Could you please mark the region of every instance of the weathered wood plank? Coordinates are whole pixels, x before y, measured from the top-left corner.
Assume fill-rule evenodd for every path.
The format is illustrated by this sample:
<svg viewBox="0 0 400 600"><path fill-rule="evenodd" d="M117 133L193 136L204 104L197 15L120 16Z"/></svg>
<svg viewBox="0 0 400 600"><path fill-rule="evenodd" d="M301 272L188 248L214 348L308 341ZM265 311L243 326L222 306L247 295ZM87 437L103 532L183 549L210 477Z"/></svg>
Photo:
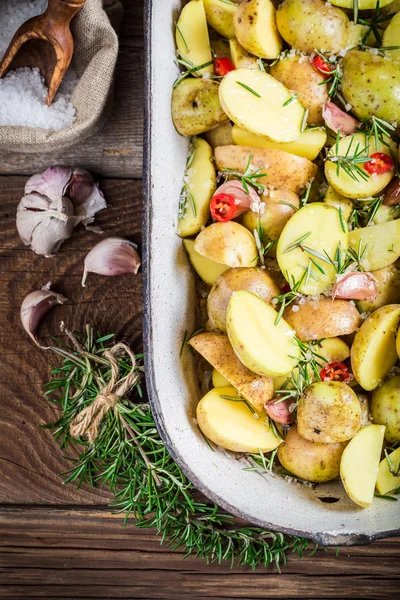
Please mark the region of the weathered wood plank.
<svg viewBox="0 0 400 600"><path fill-rule="evenodd" d="M120 54L116 69L114 103L112 116L102 131L79 145L56 153L36 155L12 153L0 153L0 174L29 174L37 172L53 164L70 165L80 165L104 177L137 178L142 176L143 100L143 3L135 0L124 0L125 12L120 31Z"/></svg>
<svg viewBox="0 0 400 600"><path fill-rule="evenodd" d="M41 386L47 381L50 364L57 364L58 359L50 353L37 349L26 335L20 324L19 309L24 296L52 280L54 288L69 299L67 304L48 313L41 330L41 338L45 344L50 343L50 336L58 334L60 320L64 321L72 329L80 330L89 321L105 332L115 331L139 349L141 345L141 275L111 278L89 275L86 288L82 288L80 283L84 258L87 251L102 238L79 227L72 238L64 244L56 259L47 259L36 255L22 244L15 229L15 213L26 179L21 177L2 177L0 182L0 346L2 367L0 374L0 443L0 503L96 504L107 503L107 491L78 490L61 485L58 475L70 466L57 449L49 431L41 429L39 425L54 421L58 410L42 396ZM105 179L100 185L112 205L97 216L96 222L104 231L104 237L115 235L125 237L141 244L141 182Z"/></svg>
<svg viewBox="0 0 400 600"><path fill-rule="evenodd" d="M131 523L126 529L121 528L121 518L102 511L35 509L20 511L11 509L0 511L0 527L2 534L0 540L0 597L5 598L58 597L77 598L159 598L166 599L186 598L201 599L244 598L248 600L266 598L397 598L400 581L398 563L400 556L400 545L394 540L381 541L367 547L342 549L337 558L333 549L326 553L320 550L317 557L305 557L302 561L295 555L290 556L287 566L279 576L275 567L267 569L260 568L253 572L247 568L230 567L228 563L207 565L198 559L191 557L184 561L182 551L172 552L168 547L159 545L159 540L153 531L135 529Z"/></svg>

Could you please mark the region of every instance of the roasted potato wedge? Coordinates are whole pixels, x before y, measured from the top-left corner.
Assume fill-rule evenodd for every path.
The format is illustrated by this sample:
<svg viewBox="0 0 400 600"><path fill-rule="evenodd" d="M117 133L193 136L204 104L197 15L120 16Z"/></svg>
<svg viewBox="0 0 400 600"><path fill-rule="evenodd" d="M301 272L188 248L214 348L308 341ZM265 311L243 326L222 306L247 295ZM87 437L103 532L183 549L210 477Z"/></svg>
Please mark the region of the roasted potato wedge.
<svg viewBox="0 0 400 600"><path fill-rule="evenodd" d="M296 332L299 339L303 341L320 339L321 338L333 338L349 334L357 330L360 326L362 322L361 317L354 304L345 300L322 298L318 300L309 300L302 304L298 304L298 310L293 312L293 306L287 307L284 312L284 318L287 322Z"/></svg>
<svg viewBox="0 0 400 600"><path fill-rule="evenodd" d="M258 410L262 410L265 402L273 397L273 383L270 377L261 376L254 373L247 369L237 357L227 337L223 335L208 333L201 333L190 339L189 344L211 364L236 390Z"/></svg>
<svg viewBox="0 0 400 600"><path fill-rule="evenodd" d="M305 189L307 184L316 174L317 170L317 166L307 159L278 150L260 148L249 146L233 146L224 146L215 148L214 156L218 170L231 169L244 173L248 164L250 155L250 163L252 169L261 169L260 173L264 173L266 177L258 180L261 183L276 188L285 188L299 195Z"/></svg>
<svg viewBox="0 0 400 600"><path fill-rule="evenodd" d="M209 259L219 263L233 267L248 267L256 265L258 253L255 243L254 237L245 227L234 221L224 223L216 222L202 230L196 238L194 248L196 252Z"/></svg>

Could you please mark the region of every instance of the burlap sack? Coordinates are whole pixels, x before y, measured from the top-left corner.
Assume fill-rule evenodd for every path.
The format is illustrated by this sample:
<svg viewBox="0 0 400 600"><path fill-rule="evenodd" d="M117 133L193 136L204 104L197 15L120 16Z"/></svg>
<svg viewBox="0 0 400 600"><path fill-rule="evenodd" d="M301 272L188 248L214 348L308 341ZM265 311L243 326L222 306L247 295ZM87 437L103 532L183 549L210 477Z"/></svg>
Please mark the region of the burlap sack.
<svg viewBox="0 0 400 600"><path fill-rule="evenodd" d="M0 126L0 152L42 153L59 150L77 143L93 134L102 127L110 110L113 76L118 53L118 37L111 24L118 25L121 17L122 7L119 0L105 0L105 10L103 10L102 0L88 0L71 24L75 45L75 50L72 63L80 80L72 93L72 102L77 112L77 118L72 126L58 131L50 131L19 126Z"/></svg>

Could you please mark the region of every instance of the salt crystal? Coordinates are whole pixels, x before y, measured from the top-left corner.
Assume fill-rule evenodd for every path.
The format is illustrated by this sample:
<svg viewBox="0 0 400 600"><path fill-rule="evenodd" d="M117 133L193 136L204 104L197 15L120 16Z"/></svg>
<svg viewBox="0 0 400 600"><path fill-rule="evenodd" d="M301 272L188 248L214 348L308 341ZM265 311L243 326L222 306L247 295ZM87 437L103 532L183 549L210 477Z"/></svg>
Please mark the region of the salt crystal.
<svg viewBox="0 0 400 600"><path fill-rule="evenodd" d="M21 68L10 72L0 82L0 126L16 126L35 127L47 130L58 130L71 126L76 118L76 112L70 100L71 94L78 80L73 68L69 69L51 106L46 106L47 89L38 69ZM7 0L5 4L0 7L0 58L3 56L15 32L22 23L28 19L43 12L47 7L47 0L33 0L29 2L22 0Z"/></svg>
<svg viewBox="0 0 400 600"><path fill-rule="evenodd" d="M299 310L299 306L297 305L293 305L292 307L292 311L294 312L298 312Z"/></svg>

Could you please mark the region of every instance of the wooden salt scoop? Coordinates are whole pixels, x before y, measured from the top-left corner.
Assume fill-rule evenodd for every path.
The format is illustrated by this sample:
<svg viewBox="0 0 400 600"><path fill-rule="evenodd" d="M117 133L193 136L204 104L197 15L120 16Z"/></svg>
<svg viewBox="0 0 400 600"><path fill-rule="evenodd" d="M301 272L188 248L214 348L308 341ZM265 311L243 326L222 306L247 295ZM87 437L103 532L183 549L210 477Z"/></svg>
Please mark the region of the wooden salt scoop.
<svg viewBox="0 0 400 600"><path fill-rule="evenodd" d="M45 80L48 90L46 101L47 106L51 104L71 61L74 49L74 44L70 28L70 22L83 6L87 0L49 0L47 9L43 14L31 18L21 25L15 34L0 64L0 79L9 71L21 67L38 68Z"/></svg>

